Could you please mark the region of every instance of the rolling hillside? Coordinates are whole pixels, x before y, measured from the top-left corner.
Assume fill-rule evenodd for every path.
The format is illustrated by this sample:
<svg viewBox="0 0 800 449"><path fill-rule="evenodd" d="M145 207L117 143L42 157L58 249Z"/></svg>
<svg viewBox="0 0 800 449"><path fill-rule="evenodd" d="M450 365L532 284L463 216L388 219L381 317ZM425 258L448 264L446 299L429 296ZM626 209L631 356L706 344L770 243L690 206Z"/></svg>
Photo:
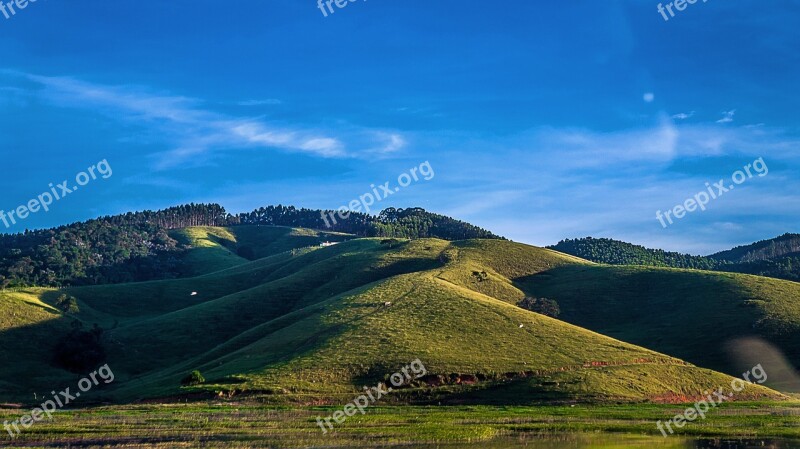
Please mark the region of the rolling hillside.
<svg viewBox="0 0 800 449"><path fill-rule="evenodd" d="M416 358L427 367L427 376L387 400L401 402L494 403L534 403L542 401L675 401L694 397L731 382L727 376L674 359L677 349L668 355L608 337L516 307L516 302L532 291L547 293L564 302L566 320L581 318L557 286L557 281L603 268L554 251L498 240L447 241L435 239L404 240L356 239L321 249L312 230L263 227L189 228L176 235L191 245L197 277L129 284L53 289L24 289L0 293L0 352L4 359L21 361L0 367L0 402L30 402L34 393L71 383L76 375L53 367L53 347L67 337L76 319L86 330L96 323L104 329L102 342L117 379L94 398L121 402L188 394L256 397L273 403L327 403L349 398L363 385L375 384ZM192 370L200 370L208 381L200 385L182 388L181 381ZM776 392L752 385L741 398L780 397ZM783 310L770 315L779 322L791 327L794 314ZM676 272L674 281L694 281L695 273ZM75 298L73 308L64 313L62 295ZM766 281L761 297L770 300L774 285ZM653 291L636 284L645 303ZM717 286L722 280L714 278L706 282Z"/></svg>
<svg viewBox="0 0 800 449"><path fill-rule="evenodd" d="M248 213L230 215L219 204L188 204L157 211L145 211L102 217L84 222L15 234L0 234L0 288L39 286L57 287L114 284L178 278L229 267L242 261L237 258L252 259L295 247L295 243L302 240L298 234L282 238L291 229L305 228L306 244L317 244L327 239L341 240L343 235L394 238L438 238L451 241L478 238L501 239L493 233L462 221L418 208L397 209L388 208L375 215L363 213L350 213L347 219L333 220L332 215L338 212L296 208L292 206L267 206ZM250 229L267 226L275 233L256 231L259 241L241 244L236 239L246 238ZM184 228L208 227L188 232ZM197 252L209 254L197 258Z"/></svg>
<svg viewBox="0 0 800 449"><path fill-rule="evenodd" d="M758 338L770 343L798 368L800 357L800 283L741 274L644 267L593 265L561 267L519 280L518 285L532 295L556 300L561 308L561 319L606 335L678 357L693 363L732 374L741 372L743 362L732 357L730 345L743 338ZM773 378L785 390L800 391L800 386L795 377L788 376L780 380ZM753 354L747 363L760 363L758 354Z"/></svg>
<svg viewBox="0 0 800 449"><path fill-rule="evenodd" d="M201 275L234 267L247 262L300 248L316 246L324 242L340 242L356 237L348 234L278 226L251 226L221 227L194 227L172 231L169 235L188 248L182 259L184 269L181 275L186 276Z"/></svg>

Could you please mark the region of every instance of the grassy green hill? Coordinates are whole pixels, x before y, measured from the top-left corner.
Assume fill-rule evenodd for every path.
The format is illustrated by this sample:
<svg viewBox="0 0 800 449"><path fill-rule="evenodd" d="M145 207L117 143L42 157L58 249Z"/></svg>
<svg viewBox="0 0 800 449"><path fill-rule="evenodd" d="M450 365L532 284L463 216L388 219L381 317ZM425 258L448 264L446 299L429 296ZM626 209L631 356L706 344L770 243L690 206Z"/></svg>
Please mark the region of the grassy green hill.
<svg viewBox="0 0 800 449"><path fill-rule="evenodd" d="M532 403L541 401L676 400L691 398L730 382L729 377L666 355L521 309L513 305L530 291L540 291L564 301L566 319L578 318L567 297L555 294L605 280L580 277L609 270L557 252L499 240L446 241L434 239L407 241L356 239L321 249L317 233L288 227L187 228L179 235L192 245L199 276L184 279L65 289L30 289L0 293L0 349L4 360L20 361L0 367L0 401L27 401L55 385L71 385L76 375L53 367L52 349L77 319L86 329L95 323L106 329L103 339L116 381L95 397L121 402L194 393L205 395L250 395L270 402L323 403L350 398L360 385L375 384L416 358L423 362L429 374L410 388L397 393L389 401L472 403ZM697 272L659 271L678 295L695 287ZM181 387L179 380L197 368L208 381L196 387ZM62 293L75 297L78 310L65 313L55 306ZM743 398L779 397L769 389L752 386ZM630 285L646 299L654 292L643 284ZM707 275L710 288L724 282L725 275ZM763 296L776 294L770 281L765 281ZM775 319L790 323L792 314L779 315L776 308ZM671 355L681 353L678 342L668 348ZM572 289L557 284L573 277ZM240 257L242 247L255 260ZM609 289L607 301L617 300Z"/></svg>
<svg viewBox="0 0 800 449"><path fill-rule="evenodd" d="M295 249L319 245L324 242L342 242L355 236L340 233L316 231L308 229L272 226L253 226L219 227L194 227L171 231L170 236L179 242L192 248L183 256L184 276L190 276L211 273L240 265L249 261L263 258Z"/></svg>
<svg viewBox="0 0 800 449"><path fill-rule="evenodd" d="M355 237L438 238L450 241L479 238L502 239L492 233L462 221L416 208L388 208L375 215L351 212L348 219L333 220L329 215L337 212L282 206L263 207L248 213L230 215L221 205L192 203L157 211L143 211L103 217L53 228L28 231L17 234L0 234L0 289L36 286L58 287L114 284L179 278L215 271L238 264L242 259L253 260L301 246L320 243L326 240L339 241Z"/></svg>
<svg viewBox="0 0 800 449"><path fill-rule="evenodd" d="M731 358L730 345L743 337L755 337L766 340L797 366L800 358L800 283L748 275L662 268L596 265L581 266L574 265L557 268L516 281L517 285L531 295L556 300L561 308L560 319L629 342L672 355L696 364L733 374L741 372L743 360ZM783 379L786 388L797 390L797 380ZM749 363L759 363L758 354L753 354Z"/></svg>

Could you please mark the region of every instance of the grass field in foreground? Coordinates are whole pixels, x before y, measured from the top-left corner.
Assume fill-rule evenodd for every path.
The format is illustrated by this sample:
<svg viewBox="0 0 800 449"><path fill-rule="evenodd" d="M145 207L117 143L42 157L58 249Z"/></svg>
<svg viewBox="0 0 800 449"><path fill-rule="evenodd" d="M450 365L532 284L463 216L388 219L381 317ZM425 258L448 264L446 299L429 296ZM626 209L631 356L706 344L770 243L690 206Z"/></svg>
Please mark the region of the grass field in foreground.
<svg viewBox="0 0 800 449"><path fill-rule="evenodd" d="M800 438L800 402L763 403L733 403L710 410L706 419L689 423L672 438L664 439L656 428L655 421L668 419L684 409L680 405L634 405L519 407L372 407L364 415L356 414L325 436L316 424L316 416L326 417L340 408L335 407L297 408L271 408L240 404L141 405L91 409L59 413L54 421L37 423L15 440L14 444L27 447L63 446L98 447L330 447L373 447L387 445L433 443L479 443L474 447L485 447L486 442L506 438L522 439L539 435L611 432L655 436L651 444L680 441L679 436L694 437L767 438L775 437ZM0 421L17 418L22 411L0 409ZM11 440L0 440L0 447Z"/></svg>

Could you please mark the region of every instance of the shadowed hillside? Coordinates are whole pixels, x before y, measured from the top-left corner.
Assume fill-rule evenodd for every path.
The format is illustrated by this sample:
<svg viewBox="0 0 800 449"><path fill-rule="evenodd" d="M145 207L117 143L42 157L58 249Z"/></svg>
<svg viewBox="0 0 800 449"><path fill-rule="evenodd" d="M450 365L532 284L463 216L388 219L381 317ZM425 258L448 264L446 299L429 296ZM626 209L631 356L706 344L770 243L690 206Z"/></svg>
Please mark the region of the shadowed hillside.
<svg viewBox="0 0 800 449"><path fill-rule="evenodd" d="M749 336L762 338L776 347L796 366L800 355L800 284L792 282L749 275L660 268L600 266L594 265L561 267L518 280L518 285L533 296L555 299L561 308L560 319L626 341L672 355L696 364L734 374L741 368L726 350L726 346L737 339Z"/></svg>

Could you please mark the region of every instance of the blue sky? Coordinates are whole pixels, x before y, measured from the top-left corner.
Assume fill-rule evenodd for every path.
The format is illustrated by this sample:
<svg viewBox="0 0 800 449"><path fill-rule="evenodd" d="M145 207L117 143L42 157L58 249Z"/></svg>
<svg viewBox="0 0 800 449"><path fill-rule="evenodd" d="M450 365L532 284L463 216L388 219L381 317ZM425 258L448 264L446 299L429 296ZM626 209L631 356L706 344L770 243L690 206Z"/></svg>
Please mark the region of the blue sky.
<svg viewBox="0 0 800 449"><path fill-rule="evenodd" d="M233 213L277 203L316 208L336 208L427 160L435 170L435 179L411 185L381 203L381 207L420 207L466 220L518 241L544 246L568 237L611 237L671 250L706 253L798 230L798 201L800 45L800 6L792 0L697 2L666 22L651 1L502 2L359 0L324 17L314 0L242 0L223 2L177 0L155 3L126 0L38 0L8 19L0 17L0 154L2 158L0 209L11 210L105 158L114 175L94 182L6 231L17 232L133 210L156 209L187 202L219 202ZM760 157L769 165L769 175L753 178L664 230L655 211L668 210Z"/></svg>

